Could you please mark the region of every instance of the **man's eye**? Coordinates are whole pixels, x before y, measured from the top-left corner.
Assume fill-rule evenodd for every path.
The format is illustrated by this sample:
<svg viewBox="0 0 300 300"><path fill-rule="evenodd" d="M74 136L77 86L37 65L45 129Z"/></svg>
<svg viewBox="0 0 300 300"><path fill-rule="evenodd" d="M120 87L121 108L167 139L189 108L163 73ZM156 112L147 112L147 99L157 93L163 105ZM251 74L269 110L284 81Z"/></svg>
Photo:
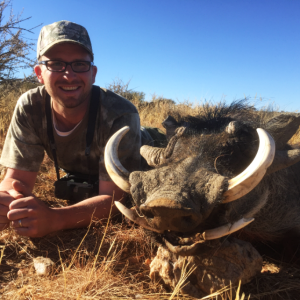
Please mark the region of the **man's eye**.
<svg viewBox="0 0 300 300"><path fill-rule="evenodd" d="M86 67L88 64L85 62L73 62L73 66L76 67Z"/></svg>
<svg viewBox="0 0 300 300"><path fill-rule="evenodd" d="M64 63L57 61L50 61L52 62L48 62L48 65L49 67L60 68L64 67Z"/></svg>

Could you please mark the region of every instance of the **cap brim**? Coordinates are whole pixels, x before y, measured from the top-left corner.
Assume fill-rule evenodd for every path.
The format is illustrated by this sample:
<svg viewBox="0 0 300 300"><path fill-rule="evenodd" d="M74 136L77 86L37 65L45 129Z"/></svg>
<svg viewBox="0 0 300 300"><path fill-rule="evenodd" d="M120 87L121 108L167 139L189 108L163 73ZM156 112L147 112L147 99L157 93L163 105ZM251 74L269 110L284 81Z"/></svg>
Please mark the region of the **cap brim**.
<svg viewBox="0 0 300 300"><path fill-rule="evenodd" d="M55 45L62 43L71 43L76 44L81 46L86 50L92 55L92 59L94 59L94 55L92 51L91 53L91 50L81 43L73 40L67 39L59 39L61 40L57 40L51 43L46 47L42 50L40 52L37 58L38 60L39 58L39 57L43 55L51 48Z"/></svg>

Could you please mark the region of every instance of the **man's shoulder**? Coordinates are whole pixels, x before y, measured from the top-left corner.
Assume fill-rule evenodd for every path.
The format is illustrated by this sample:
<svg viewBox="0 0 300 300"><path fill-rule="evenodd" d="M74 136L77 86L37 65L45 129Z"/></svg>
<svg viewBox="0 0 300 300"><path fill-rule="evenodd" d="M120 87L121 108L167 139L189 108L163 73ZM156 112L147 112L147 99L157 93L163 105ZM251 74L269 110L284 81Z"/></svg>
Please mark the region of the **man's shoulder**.
<svg viewBox="0 0 300 300"><path fill-rule="evenodd" d="M31 89L27 91L21 95L18 101L18 105L24 106L23 107L28 105L31 106L37 103L41 103L43 101L45 93L45 87L43 86L38 86L38 87Z"/></svg>
<svg viewBox="0 0 300 300"><path fill-rule="evenodd" d="M121 115L131 113L138 113L137 109L136 108L130 101L119 95L107 89L103 88L101 88L101 104L103 108L118 115Z"/></svg>

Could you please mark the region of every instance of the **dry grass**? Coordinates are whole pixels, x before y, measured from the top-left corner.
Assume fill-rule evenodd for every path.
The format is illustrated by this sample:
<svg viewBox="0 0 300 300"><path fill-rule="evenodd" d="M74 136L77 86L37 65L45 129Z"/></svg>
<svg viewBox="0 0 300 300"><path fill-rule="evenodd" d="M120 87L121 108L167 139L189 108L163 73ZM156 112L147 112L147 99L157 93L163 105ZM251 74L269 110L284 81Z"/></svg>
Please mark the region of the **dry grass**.
<svg viewBox="0 0 300 300"><path fill-rule="evenodd" d="M14 109L16 103L20 95L22 94L31 88L32 88L38 85L34 83L23 83L20 81L13 83L10 85L4 86L0 86L0 136L2 139L5 135L9 126L10 122Z"/></svg>
<svg viewBox="0 0 300 300"><path fill-rule="evenodd" d="M202 105L195 103L191 103L187 102L179 104L176 104L168 100L159 100L153 99L155 100L150 102L146 102L132 101L132 102L137 108L139 112L141 123L144 126L156 127L164 130L164 128L161 124L167 117L169 115L176 117L180 115L184 116L188 115L195 116L199 115L203 110Z"/></svg>
<svg viewBox="0 0 300 300"><path fill-rule="evenodd" d="M156 247L144 230L122 220L94 220L88 229L67 230L41 238L31 239L18 236L10 229L0 233L0 299L53 299L170 299L194 299L186 296L181 296L179 286L171 294L161 282L151 282L149 275L149 265L155 255ZM300 288L300 269L298 265L288 264L266 257L262 273L254 280L243 287L229 287L204 299L231 299L297 299ZM161 122L170 114L183 114L198 115L202 107L187 103L176 105L167 101L154 101L149 103L136 102L141 118L141 123L146 126L154 126L162 129ZM56 177L52 162L46 157L42 165L37 181L34 192L40 199L55 207L68 205L67 201L59 200L53 197L53 183ZM17 97L25 90L19 90L10 93L0 101L0 122L1 144L3 142ZM39 256L48 257L56 264L51 273L48 277L41 277L35 274L32 259ZM185 285L188 274L183 274L180 284ZM296 134L300 137L300 131Z"/></svg>

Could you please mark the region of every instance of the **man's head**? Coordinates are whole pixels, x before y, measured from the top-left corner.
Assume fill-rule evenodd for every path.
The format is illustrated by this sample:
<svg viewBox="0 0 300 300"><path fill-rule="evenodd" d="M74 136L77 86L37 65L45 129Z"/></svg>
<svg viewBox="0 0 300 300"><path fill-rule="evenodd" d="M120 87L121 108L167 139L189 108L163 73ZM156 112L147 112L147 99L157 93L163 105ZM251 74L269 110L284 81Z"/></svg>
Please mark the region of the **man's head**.
<svg viewBox="0 0 300 300"><path fill-rule="evenodd" d="M41 29L37 45L37 59L39 60L40 56L44 55L50 48L57 44L62 43L72 43L80 45L84 48L90 53L92 61L94 57L93 54L91 42L87 31L84 27L78 24L72 22L66 21L60 21L45 26Z"/></svg>
<svg viewBox="0 0 300 300"><path fill-rule="evenodd" d="M91 92L92 85L95 81L95 77L98 69L93 65L93 55L91 43L87 32L85 28L77 24L66 21L61 21L43 27L38 40L37 53L39 63L34 69L40 83L44 84L48 92L57 105L67 108L72 108L79 107L88 100Z"/></svg>

